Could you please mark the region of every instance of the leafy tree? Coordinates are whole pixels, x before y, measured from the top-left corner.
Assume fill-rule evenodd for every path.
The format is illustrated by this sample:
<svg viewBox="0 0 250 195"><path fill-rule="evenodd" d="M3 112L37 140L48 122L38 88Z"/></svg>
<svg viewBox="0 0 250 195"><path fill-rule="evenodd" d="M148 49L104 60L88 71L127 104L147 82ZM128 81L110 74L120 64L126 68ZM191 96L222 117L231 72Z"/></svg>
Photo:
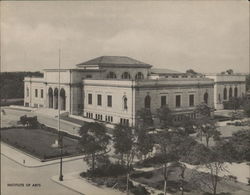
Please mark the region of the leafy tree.
<svg viewBox="0 0 250 195"><path fill-rule="evenodd" d="M183 115L182 120L180 122L179 127L180 125L183 129L184 128L186 134L190 134L195 133L194 127L196 123L195 120L190 119L190 118L185 115Z"/></svg>
<svg viewBox="0 0 250 195"><path fill-rule="evenodd" d="M113 137L113 141L115 152L116 154L120 154L121 156L121 164L123 165L125 160L125 163L127 170L127 193L129 193L129 180L130 170L132 169L132 165L136 151L136 138L132 130L132 128L125 126L117 125L115 129L114 130ZM125 155L125 159L124 158Z"/></svg>
<svg viewBox="0 0 250 195"><path fill-rule="evenodd" d="M173 125L173 116L172 111L166 106L164 106L160 108L157 111L157 116L162 124L164 128L165 127L168 127Z"/></svg>
<svg viewBox="0 0 250 195"><path fill-rule="evenodd" d="M39 127L39 123L37 119L37 116L31 117L27 117L27 115L23 115L25 116L21 116L19 122L20 120L20 122L23 126L27 126L29 128L35 128Z"/></svg>
<svg viewBox="0 0 250 195"><path fill-rule="evenodd" d="M247 91L250 90L250 74L248 74L246 78L246 89Z"/></svg>
<svg viewBox="0 0 250 195"><path fill-rule="evenodd" d="M161 163L163 167L164 187L164 195L166 195L166 189L168 178L171 173L173 170L172 168L177 164L172 162L178 162L179 158L178 151L178 146L179 146L181 142L180 135L176 132L168 131L164 131L166 132L161 132L157 134L156 140L160 152L161 160L159 163Z"/></svg>
<svg viewBox="0 0 250 195"><path fill-rule="evenodd" d="M23 81L25 76L34 76L39 77L43 76L43 74L39 72L1 72L0 75L0 95L1 99L5 99L18 98L23 98L24 92L24 83Z"/></svg>
<svg viewBox="0 0 250 195"><path fill-rule="evenodd" d="M199 74L197 72L192 69L188 69L187 71L186 69L186 73L192 74L196 75L194 74Z"/></svg>
<svg viewBox="0 0 250 195"><path fill-rule="evenodd" d="M249 161L250 159L250 131L248 130L242 130L235 132L229 140L229 145L233 145L232 146L234 150L238 156L239 160L245 160Z"/></svg>
<svg viewBox="0 0 250 195"><path fill-rule="evenodd" d="M203 156L203 160L205 159L205 161L203 162L205 167L208 171L209 172L209 176L205 178L200 178L200 181L204 184L212 191L213 195L216 195L217 193L217 188L218 184L221 179L219 176L221 173L227 171L225 164L225 159L221 156L217 146L210 149L210 152L206 153L206 154L205 158Z"/></svg>
<svg viewBox="0 0 250 195"><path fill-rule="evenodd" d="M147 155L151 152L153 151L154 143L153 137L149 134L148 133L146 129L144 128L140 129L137 129L136 133L137 135L137 147L138 153L142 155L143 159L146 159Z"/></svg>
<svg viewBox="0 0 250 195"><path fill-rule="evenodd" d="M230 75L234 73L235 72L231 69L227 69L229 70L226 70L226 73Z"/></svg>
<svg viewBox="0 0 250 195"><path fill-rule="evenodd" d="M203 118L205 118L210 117L212 109L206 104L204 103L200 103L202 104L197 105L195 109L195 113L198 114L198 117Z"/></svg>
<svg viewBox="0 0 250 195"><path fill-rule="evenodd" d="M106 127L102 124L95 122L93 123L86 123L80 128L79 133L81 137L79 140L79 145L84 154L91 158L91 163L92 171L94 171L95 167L95 162L97 155L102 155L106 152L108 144L109 144L110 138L107 134L107 132Z"/></svg>
<svg viewBox="0 0 250 195"><path fill-rule="evenodd" d="M207 104L203 103L198 105L197 105L194 112L196 113L197 119L195 123L196 128L197 126L196 130L198 134L196 134L200 137L201 141L202 141L204 125L206 125L210 123L211 119L210 114L211 116L211 109Z"/></svg>
<svg viewBox="0 0 250 195"><path fill-rule="evenodd" d="M19 122L20 120L20 123L24 126L28 125L27 124L27 115L23 115L25 116L21 116Z"/></svg>
<svg viewBox="0 0 250 195"><path fill-rule="evenodd" d="M240 107L243 103L243 102L242 98L236 97L232 97L228 100L230 101L227 101L223 102L224 108L225 109L234 109L235 111L240 108Z"/></svg>
<svg viewBox="0 0 250 195"><path fill-rule="evenodd" d="M248 118L249 116L250 118L250 101L249 100L245 100L244 104L243 105L244 112Z"/></svg>
<svg viewBox="0 0 250 195"><path fill-rule="evenodd" d="M152 126L153 125L153 121L152 114L150 110L151 109L145 108L143 108L139 110L138 109L137 114L139 117L140 123L139 121L138 127L141 128L147 128Z"/></svg>
<svg viewBox="0 0 250 195"><path fill-rule="evenodd" d="M209 142L212 137L215 140L219 140L221 133L217 130L216 121L214 120L209 120L211 121L206 121L206 123L205 123L200 127L201 129L202 135L205 137L206 143L207 148L209 146Z"/></svg>

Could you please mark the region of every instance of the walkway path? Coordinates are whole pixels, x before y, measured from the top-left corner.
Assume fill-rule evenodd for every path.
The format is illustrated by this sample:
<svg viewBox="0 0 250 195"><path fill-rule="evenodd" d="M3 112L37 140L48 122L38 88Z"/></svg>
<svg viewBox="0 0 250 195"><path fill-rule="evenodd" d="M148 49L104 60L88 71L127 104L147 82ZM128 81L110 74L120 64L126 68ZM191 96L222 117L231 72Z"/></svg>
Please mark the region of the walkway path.
<svg viewBox="0 0 250 195"><path fill-rule="evenodd" d="M52 177L51 179L55 182L68 188L75 191L81 193L79 194L92 195L124 195L126 194L117 190L105 187L99 187L90 183L84 179L80 177L79 172L73 172L75 173L71 173L64 175L64 179L63 181L59 181L58 179L58 175Z"/></svg>

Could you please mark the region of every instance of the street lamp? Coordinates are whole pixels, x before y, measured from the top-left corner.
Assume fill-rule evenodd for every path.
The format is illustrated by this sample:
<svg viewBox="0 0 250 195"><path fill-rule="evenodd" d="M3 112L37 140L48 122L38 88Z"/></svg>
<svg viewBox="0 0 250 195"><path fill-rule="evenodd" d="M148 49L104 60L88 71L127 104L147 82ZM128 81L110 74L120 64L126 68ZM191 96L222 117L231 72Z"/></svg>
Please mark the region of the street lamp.
<svg viewBox="0 0 250 195"><path fill-rule="evenodd" d="M63 181L62 167L62 163L63 147L63 138L62 134L60 130L60 105L61 107L60 102L60 68L61 58L60 60L61 56L61 49L59 49L59 60L58 77L58 97L57 95L58 99L58 146L60 149L60 168L59 181Z"/></svg>

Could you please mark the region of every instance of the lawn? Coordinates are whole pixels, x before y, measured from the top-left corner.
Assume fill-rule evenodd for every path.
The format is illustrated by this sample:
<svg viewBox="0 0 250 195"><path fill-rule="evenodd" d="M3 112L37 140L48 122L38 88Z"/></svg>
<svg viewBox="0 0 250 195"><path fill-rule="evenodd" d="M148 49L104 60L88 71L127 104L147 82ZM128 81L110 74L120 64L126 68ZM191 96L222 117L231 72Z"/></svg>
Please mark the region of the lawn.
<svg viewBox="0 0 250 195"><path fill-rule="evenodd" d="M211 192L207 185L209 182L209 174L199 172L195 170L186 168L185 175L184 190L186 195L201 195L205 192ZM163 170L160 168L151 171L135 173L131 175L132 180L146 185L158 190L163 190L164 187ZM245 184L236 181L229 178L226 179L222 178L218 184L218 194L222 192L226 193L233 195L246 195L250 194L250 187ZM167 187L168 192L174 195L180 195L181 193L179 189L180 185L180 169L176 168L171 173L168 178Z"/></svg>
<svg viewBox="0 0 250 195"><path fill-rule="evenodd" d="M51 145L55 144L55 139L56 141L58 137L57 133L47 131L43 129L38 129L16 128L11 128L9 129L2 129L1 132L1 140L6 143L12 146L32 155L42 160L47 160L56 158L60 156L60 150L58 147L54 147ZM80 153L79 149L78 148L78 140L64 135L63 140L63 156L68 156L79 155Z"/></svg>

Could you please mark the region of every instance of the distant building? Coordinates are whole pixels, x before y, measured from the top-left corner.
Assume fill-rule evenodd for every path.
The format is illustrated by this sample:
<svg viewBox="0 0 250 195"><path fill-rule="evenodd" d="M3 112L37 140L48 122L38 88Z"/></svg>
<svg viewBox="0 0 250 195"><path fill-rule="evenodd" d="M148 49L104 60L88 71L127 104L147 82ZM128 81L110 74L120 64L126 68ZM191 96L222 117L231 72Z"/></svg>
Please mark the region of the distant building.
<svg viewBox="0 0 250 195"><path fill-rule="evenodd" d="M176 115L175 120L181 120L182 116L185 115L191 118L195 118L194 110L197 105L204 103L211 107L217 106L218 102L215 96L218 98L219 94L223 98L221 91L221 85L226 86L227 92L233 90L233 94L241 95L244 91L243 79L239 81L240 77L235 80L228 81L228 75L223 77L211 76L198 75L188 74L166 69L153 69L152 65L138 61L128 57L120 56L102 56L83 63L77 64L75 69L60 69L60 90L58 86L59 69L44 69L44 78L35 78L25 77L24 81L25 85L25 92L24 105L28 107L45 108L51 110L56 109L60 106L61 111L74 115L78 115L97 120L116 124L120 123L124 125L135 126L138 121L138 110L145 108L150 110L154 117L157 113L157 109L163 106L168 106ZM215 79L216 90L214 90L214 81Z"/></svg>
<svg viewBox="0 0 250 195"><path fill-rule="evenodd" d="M228 74L224 73L226 74L207 74L206 77L214 80L214 97L215 109L223 109L223 102L228 101L233 97L244 97L242 96L246 95L246 76L242 74L235 74L237 73Z"/></svg>

